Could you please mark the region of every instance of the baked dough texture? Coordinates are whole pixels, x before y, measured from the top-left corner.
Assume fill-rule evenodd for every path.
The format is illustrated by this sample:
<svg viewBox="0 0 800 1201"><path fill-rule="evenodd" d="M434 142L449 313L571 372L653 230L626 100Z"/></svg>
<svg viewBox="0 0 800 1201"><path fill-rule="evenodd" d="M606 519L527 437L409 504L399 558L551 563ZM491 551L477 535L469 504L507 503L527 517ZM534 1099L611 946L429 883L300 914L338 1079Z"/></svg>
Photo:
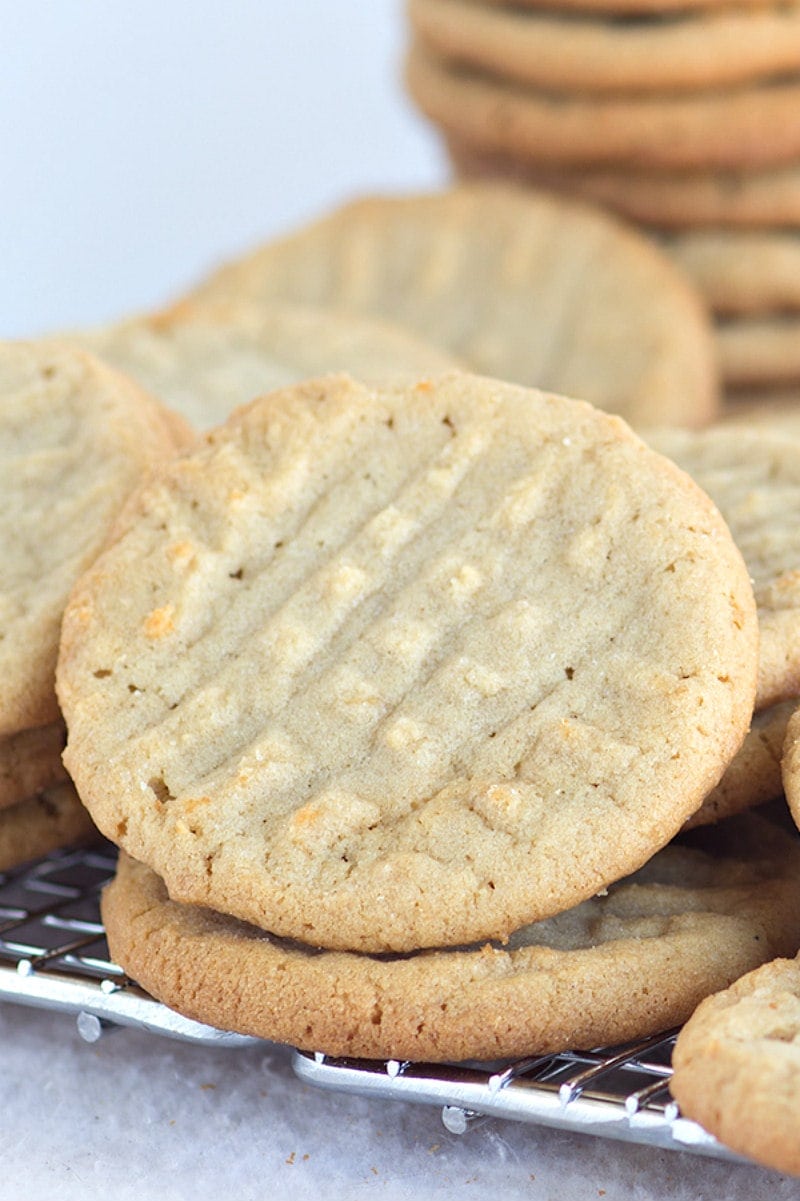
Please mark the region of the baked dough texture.
<svg viewBox="0 0 800 1201"><path fill-rule="evenodd" d="M633 870L667 842L717 782L750 726L757 663L757 622L747 570L717 510L685 474L646 447L623 422L581 403L457 372L417 384L367 387L342 376L313 381L257 400L159 471L127 507L112 544L77 585L65 616L57 686L70 733L64 762L101 830L164 878L173 899L209 905L280 934L334 948L399 951L504 936L525 923L569 907Z"/></svg>
<svg viewBox="0 0 800 1201"><path fill-rule="evenodd" d="M714 828L697 846L670 844L634 875L566 913L515 932L507 943L386 957L318 950L286 941L208 909L171 902L157 875L123 854L116 879L105 891L102 906L112 957L153 995L195 1020L333 1055L420 1060L494 1059L614 1044L666 1029L686 1019L701 997L791 946L800 935L800 849L796 839L770 829L764 820L749 816Z"/></svg>
<svg viewBox="0 0 800 1201"><path fill-rule="evenodd" d="M125 499L153 463L170 454L190 436L182 421L131 383L85 353L47 341L32 343L0 343L0 470L4 499L0 528L3 569L0 598L3 637L0 641L0 739L61 720L55 693L55 669L62 613L73 583L98 554Z"/></svg>
<svg viewBox="0 0 800 1201"><path fill-rule="evenodd" d="M673 1055L673 1071L670 1087L684 1114L695 1120L730 1148L778 1171L800 1176L800 963L797 959L777 958L736 981L730 988L705 1000L680 1033Z"/></svg>
<svg viewBox="0 0 800 1201"><path fill-rule="evenodd" d="M716 313L746 315L792 312L800 312L800 234L795 230L738 230L718 229L679 233L666 240L665 245L676 260L691 277Z"/></svg>
<svg viewBox="0 0 800 1201"><path fill-rule="evenodd" d="M185 417L195 429L203 430L224 421L236 406L266 392L325 373L345 370L361 379L384 378L394 374L417 377L459 366L452 356L385 320L277 303L266 304L230 299L199 305L186 301L160 312L127 319L115 325L71 335L71 340L85 346Z"/></svg>
<svg viewBox="0 0 800 1201"><path fill-rule="evenodd" d="M756 386L733 393L727 398L725 408L720 418L721 423L738 427L761 427L778 436L787 436L794 439L800 438L800 386L781 388L765 388Z"/></svg>
<svg viewBox="0 0 800 1201"><path fill-rule="evenodd" d="M64 780L52 787L41 789L36 793L0 811L0 871L7 871L63 847L99 841L100 836L89 815L80 800L71 781Z"/></svg>
<svg viewBox="0 0 800 1201"><path fill-rule="evenodd" d="M756 316L731 317L717 322L716 329L720 372L726 384L732 388L796 386L800 380L800 313L786 312Z"/></svg>
<svg viewBox="0 0 800 1201"><path fill-rule="evenodd" d="M687 828L712 823L779 798L783 794L782 758L789 721L798 704L795 698L755 712L751 726L739 751L728 767L719 783L705 799L699 810L688 819Z"/></svg>
<svg viewBox="0 0 800 1201"><path fill-rule="evenodd" d="M783 745L783 752L781 766L782 778L786 799L791 813L796 825L800 828L800 702L797 702L797 707L788 722Z"/></svg>
<svg viewBox="0 0 800 1201"><path fill-rule="evenodd" d="M673 14L670 20L612 21L605 15L540 11L461 0L409 0L409 24L422 43L453 64L463 63L510 81L537 86L558 93L650 93L706 89L794 73L800 68L800 6L791 4Z"/></svg>
<svg viewBox="0 0 800 1201"><path fill-rule="evenodd" d="M513 156L524 164L623 166L638 170L692 171L762 169L795 164L800 150L800 85L797 74L775 80L686 92L641 95L620 94L556 93L545 88L520 85L473 68L451 65L417 41L408 54L405 77L407 88L422 112L448 134L493 153Z"/></svg>
<svg viewBox="0 0 800 1201"><path fill-rule="evenodd" d="M664 430L648 432L646 441L689 473L719 507L748 566L757 602L760 634L760 664L756 706L757 710L800 695L800 527L795 516L800 508L800 441L759 429L750 429L745 436L739 429L719 425L700 431Z"/></svg>
<svg viewBox="0 0 800 1201"><path fill-rule="evenodd" d="M629 219L660 230L713 229L720 227L756 231L796 226L800 223L800 167L790 163L770 168L718 169L698 167L692 171L648 169L624 164L604 166L593 163L562 165L519 159L514 153L487 149L460 134L449 132L444 139L452 162L460 179L504 178L597 203Z"/></svg>
<svg viewBox="0 0 800 1201"><path fill-rule="evenodd" d="M41 789L66 779L66 771L62 762L62 754L66 741L66 731L63 721L59 720L48 725L24 730L0 740L0 809L16 803L29 797Z"/></svg>
<svg viewBox="0 0 800 1201"><path fill-rule="evenodd" d="M286 237L269 243L216 271L192 292L194 305L226 299L289 302L330 307L349 314L377 316L397 322L450 352L463 366L486 375L579 398L620 415L633 424L704 424L719 408L717 356L708 315L690 281L652 241L609 216L584 204L506 185L484 182L421 195L372 197L353 202Z"/></svg>

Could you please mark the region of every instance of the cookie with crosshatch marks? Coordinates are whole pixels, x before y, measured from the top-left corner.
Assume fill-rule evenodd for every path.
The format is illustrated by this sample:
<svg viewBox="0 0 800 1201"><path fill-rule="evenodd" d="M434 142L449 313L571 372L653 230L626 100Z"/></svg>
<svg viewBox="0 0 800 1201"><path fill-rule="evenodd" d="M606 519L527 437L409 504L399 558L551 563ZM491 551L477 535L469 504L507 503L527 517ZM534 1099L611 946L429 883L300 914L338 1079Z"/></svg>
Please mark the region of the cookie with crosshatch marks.
<svg viewBox="0 0 800 1201"><path fill-rule="evenodd" d="M762 428L750 428L745 436L740 429L715 424L700 432L666 429L646 433L647 442L687 471L718 505L749 568L757 601L760 632L760 664L756 708L761 709L800 695L800 527L796 518L800 507L800 440Z"/></svg>
<svg viewBox="0 0 800 1201"><path fill-rule="evenodd" d="M73 583L99 552L120 509L151 464L190 438L182 421L126 379L83 352L49 341L0 343L0 475L3 491L0 543L3 568L0 583L0 681L0 740L61 721L55 694L55 669L62 611Z"/></svg>
<svg viewBox="0 0 800 1201"><path fill-rule="evenodd" d="M64 760L100 830L163 877L173 899L208 905L278 933L321 946L398 951L507 935L524 923L567 908L637 867L672 836L717 780L744 737L752 710L757 657L755 609L747 569L715 507L684 473L643 445L622 421L578 402L457 372L408 386L367 387L346 377L327 377L255 400L162 470L127 509L113 543L77 586L65 616L57 686L70 733Z"/></svg>
<svg viewBox="0 0 800 1201"><path fill-rule="evenodd" d="M670 1087L684 1114L696 1120L727 1146L767 1167L800 1176L800 958L777 958L737 980L731 987L706 999L684 1027L676 1043Z"/></svg>
<svg viewBox="0 0 800 1201"><path fill-rule="evenodd" d="M153 995L190 1017L221 1027L336 1055L429 1060L493 1059L618 1043L666 1029L685 1020L703 997L768 959L791 948L800 934L800 845L795 838L774 829L763 819L748 815L661 850L636 873L571 910L515 931L507 945L488 944L386 957L322 950L283 940L211 910L171 902L157 874L122 854L117 876L103 897L102 909L113 959Z"/></svg>
<svg viewBox="0 0 800 1201"><path fill-rule="evenodd" d="M633 426L663 424L698 426L710 421L718 409L719 378L711 325L696 290L653 241L601 211L575 201L495 182L482 182L427 194L370 196L355 201L282 238L267 243L219 269L197 287L188 301L193 312L222 301L289 302L330 307L342 314L387 318L446 349L469 371L579 398L625 417Z"/></svg>
<svg viewBox="0 0 800 1201"><path fill-rule="evenodd" d="M396 374L416 378L426 372L439 372L461 365L449 354L423 342L407 330L382 320L284 304L260 304L235 300L197 306L188 300L163 311L131 318L117 324L73 335L75 339L187 418L196 429L206 429L226 419L234 407L261 394L325 372L346 370L362 378L382 378Z"/></svg>

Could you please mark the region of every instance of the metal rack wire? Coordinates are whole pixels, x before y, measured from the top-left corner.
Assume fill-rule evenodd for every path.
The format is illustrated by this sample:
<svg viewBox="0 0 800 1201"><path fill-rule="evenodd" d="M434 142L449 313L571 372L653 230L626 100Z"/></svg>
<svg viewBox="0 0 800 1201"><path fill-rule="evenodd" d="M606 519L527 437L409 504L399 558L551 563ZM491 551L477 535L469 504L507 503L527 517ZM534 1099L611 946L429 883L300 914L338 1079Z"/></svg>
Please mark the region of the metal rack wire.
<svg viewBox="0 0 800 1201"><path fill-rule="evenodd" d="M734 1160L735 1156L695 1123L682 1118L667 1089L675 1031L623 1047L557 1054L501 1064L426 1064L333 1059L294 1051L293 1067L299 1078L318 1087L378 1098L416 1102L439 1107L445 1128L460 1135L485 1118L505 1118ZM128 1026L195 1043L229 1046L257 1045L261 1040L227 1032L186 1019L152 998L110 960L99 908L99 893L115 871L116 849L108 844L56 852L0 877L0 1000L74 1014L82 1038L93 1043L108 1026Z"/></svg>
<svg viewBox="0 0 800 1201"><path fill-rule="evenodd" d="M259 1041L215 1029L179 1016L144 992L110 959L99 909L99 892L115 873L116 848L105 846L60 851L0 876L0 999L74 1014L83 1039L96 1041L106 1024L132 1026L188 1041L221 1045L246 1045Z"/></svg>

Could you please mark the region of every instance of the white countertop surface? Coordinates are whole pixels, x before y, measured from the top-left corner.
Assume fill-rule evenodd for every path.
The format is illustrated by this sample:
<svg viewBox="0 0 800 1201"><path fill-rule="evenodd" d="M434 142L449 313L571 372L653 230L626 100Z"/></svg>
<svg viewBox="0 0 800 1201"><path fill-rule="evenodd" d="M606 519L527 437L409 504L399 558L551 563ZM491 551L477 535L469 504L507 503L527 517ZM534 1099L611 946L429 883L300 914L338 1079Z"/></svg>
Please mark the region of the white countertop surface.
<svg viewBox="0 0 800 1201"><path fill-rule="evenodd" d="M0 1051L4 1101L0 1151L0 1199L83 1201L94 1197L123 1201L191 1201L377 1197L390 1201L408 1198L550 1201L780 1201L800 1198L800 1182L761 1169L508 1121L489 1121L460 1136L447 1133L435 1107L328 1092L298 1081L282 1048L208 1048L121 1028L90 1044L82 1042L72 1017L0 1004Z"/></svg>
<svg viewBox="0 0 800 1201"><path fill-rule="evenodd" d="M0 0L6 54L0 78L0 264L0 335L16 337L108 320L167 300L220 260L362 191L431 188L446 177L437 141L401 95L399 58L405 35L400 0L236 0L224 5L205 0L109 0L93 3ZM491 1121L459 1137L444 1130L436 1108L322 1092L295 1079L285 1051L269 1048L209 1049L122 1029L89 1046L79 1038L73 1018L0 1003L0 1059L4 1100L0 1144L0 1201L177 1198L418 1198L643 1201L781 1201L800 1197L800 1182L757 1169L509 1122Z"/></svg>

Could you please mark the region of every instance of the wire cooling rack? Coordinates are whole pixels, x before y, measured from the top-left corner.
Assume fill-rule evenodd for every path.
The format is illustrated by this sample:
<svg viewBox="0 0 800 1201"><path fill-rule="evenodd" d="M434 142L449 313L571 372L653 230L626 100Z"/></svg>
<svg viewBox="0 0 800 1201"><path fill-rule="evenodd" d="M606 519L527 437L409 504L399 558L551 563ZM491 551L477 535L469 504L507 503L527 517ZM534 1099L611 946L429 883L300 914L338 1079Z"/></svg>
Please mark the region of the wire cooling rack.
<svg viewBox="0 0 800 1201"><path fill-rule="evenodd" d="M621 1047L546 1056L499 1064L438 1065L337 1059L294 1051L292 1064L299 1078L318 1087L372 1097L422 1103L439 1107L444 1125L451 1133L463 1133L476 1123L494 1116L734 1160L738 1159L693 1121L683 1118L667 1090L675 1031ZM115 871L116 849L107 844L57 852L0 876L0 1000L74 1014L82 1038L93 1043L107 1027L130 1026L190 1042L228 1046L258 1045L261 1040L227 1032L186 1019L152 998L110 960L99 908L99 892Z"/></svg>
<svg viewBox="0 0 800 1201"><path fill-rule="evenodd" d="M260 1041L226 1032L183 1018L145 993L110 959L98 901L103 885L113 877L116 864L116 850L108 845L56 852L11 872L0 874L0 999L75 1014L82 1037L90 1042L98 1038L107 1024L137 1027L187 1041L225 1045L249 1045Z"/></svg>

